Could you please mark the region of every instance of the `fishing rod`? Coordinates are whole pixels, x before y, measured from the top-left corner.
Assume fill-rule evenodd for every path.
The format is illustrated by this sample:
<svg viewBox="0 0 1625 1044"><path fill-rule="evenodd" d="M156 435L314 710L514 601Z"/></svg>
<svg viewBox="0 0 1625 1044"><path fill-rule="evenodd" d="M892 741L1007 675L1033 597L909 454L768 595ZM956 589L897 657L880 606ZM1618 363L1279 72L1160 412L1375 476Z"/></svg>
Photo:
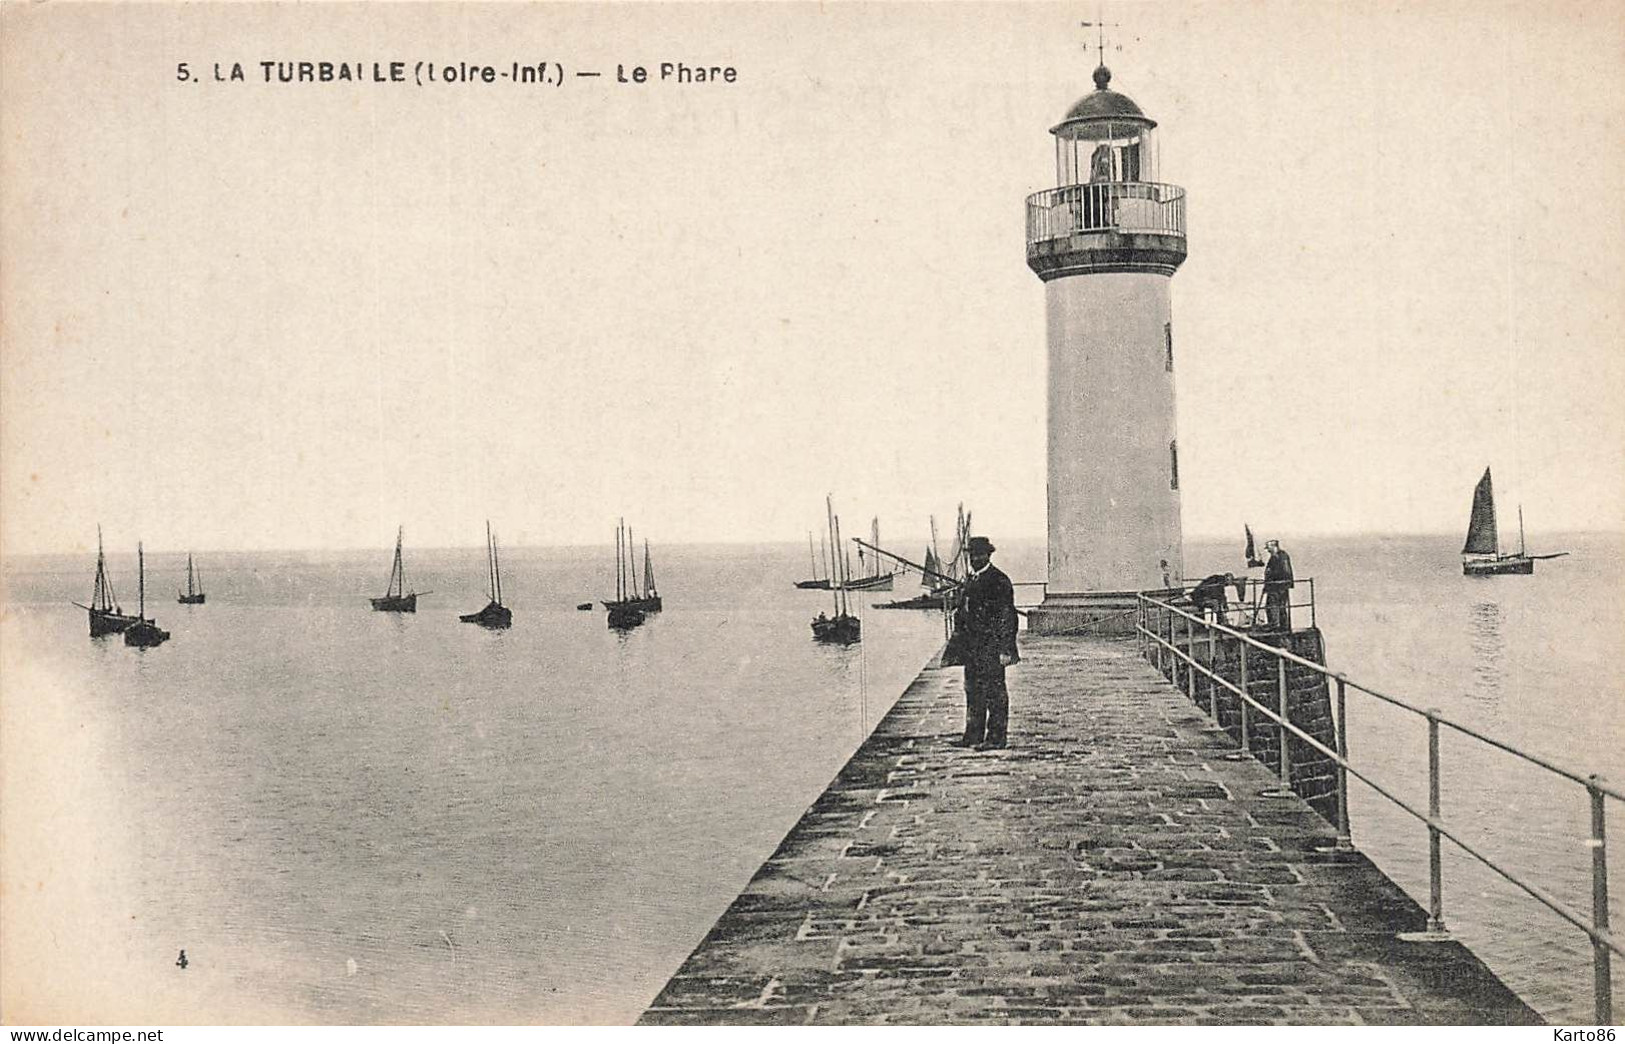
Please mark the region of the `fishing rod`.
<svg viewBox="0 0 1625 1044"><path fill-rule="evenodd" d="M860 552L865 549L886 557L906 567L919 572L922 576L936 579L943 584L944 588L939 589L939 593L947 593L948 589L956 590L966 585L964 580L948 576L878 547L856 537L849 538L860 547ZM1015 608L1015 612L1022 617L1030 615L1027 609Z"/></svg>
<svg viewBox="0 0 1625 1044"><path fill-rule="evenodd" d="M866 549L875 553L886 557L927 577L940 581L944 584L956 588L963 586L965 581L938 572L869 543L857 537L851 537L852 541L862 549Z"/></svg>

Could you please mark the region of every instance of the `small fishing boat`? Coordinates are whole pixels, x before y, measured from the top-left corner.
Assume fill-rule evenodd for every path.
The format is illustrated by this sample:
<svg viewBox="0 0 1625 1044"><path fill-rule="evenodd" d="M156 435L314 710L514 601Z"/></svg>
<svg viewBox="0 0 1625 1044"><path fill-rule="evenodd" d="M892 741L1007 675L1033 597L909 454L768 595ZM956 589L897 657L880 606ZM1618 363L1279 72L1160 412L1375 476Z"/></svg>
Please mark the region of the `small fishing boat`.
<svg viewBox="0 0 1625 1044"><path fill-rule="evenodd" d="M1563 557L1567 552L1530 555L1526 552L1522 511L1519 505L1519 545L1516 553L1501 553L1499 545L1497 518L1490 467L1486 469L1475 488L1466 540L1461 553L1463 574L1471 576L1506 575L1533 575L1535 560Z"/></svg>
<svg viewBox="0 0 1625 1044"><path fill-rule="evenodd" d="M139 604L137 620L123 631L124 641L127 646L147 648L159 645L171 638L170 633L158 627L154 621L144 617L144 552L142 546L138 541L138 590Z"/></svg>
<svg viewBox="0 0 1625 1044"><path fill-rule="evenodd" d="M895 571L883 571L878 556L870 555L866 556L860 546L860 559L865 557L868 562L868 573L863 576L847 579L844 584L847 590L870 591L892 591ZM870 545L880 547L878 518L873 518L872 523Z"/></svg>
<svg viewBox="0 0 1625 1044"><path fill-rule="evenodd" d="M511 627L512 611L503 604L499 560L495 539L488 519L487 526L487 536L489 603L477 613L459 615L460 622L474 623L487 628L500 629Z"/></svg>
<svg viewBox="0 0 1625 1044"><path fill-rule="evenodd" d="M577 603L576 609L579 611L591 611L593 607L593 603L589 601L587 602Z"/></svg>
<svg viewBox="0 0 1625 1044"><path fill-rule="evenodd" d="M956 597L957 584L956 559L946 565L936 552L936 525L933 517L931 524L933 543L927 547L923 557L923 568L916 566L921 575L921 586L927 588L926 592L910 598L879 603L874 608L892 610L944 610L952 608ZM961 508L961 516L958 524L961 538L968 524Z"/></svg>
<svg viewBox="0 0 1625 1044"><path fill-rule="evenodd" d="M821 643L847 645L861 641L861 620L849 612L848 591L849 570L838 552L841 547L839 519L833 511L832 498L826 497L827 522L831 550L831 587L833 599L834 615L830 616L822 612L810 623L814 640Z"/></svg>
<svg viewBox="0 0 1625 1044"><path fill-rule="evenodd" d="M404 527L399 527L389 583L384 596L369 598L374 611L402 613L415 613L419 592L407 592L404 577L404 568L402 550Z"/></svg>
<svg viewBox="0 0 1625 1044"><path fill-rule="evenodd" d="M202 590L193 563L193 555L188 553L188 569L187 590L183 593L178 592L177 603L185 605L198 605L205 604L205 594Z"/></svg>
<svg viewBox="0 0 1625 1044"><path fill-rule="evenodd" d="M874 608L891 610L896 609L939 610L947 608L949 598L951 593L937 592L929 592L906 599L877 603Z"/></svg>
<svg viewBox="0 0 1625 1044"><path fill-rule="evenodd" d="M90 637L95 638L122 632L138 621L138 617L123 614L106 571L101 530L98 525L98 557L92 603L88 606L75 602L71 604L87 610Z"/></svg>

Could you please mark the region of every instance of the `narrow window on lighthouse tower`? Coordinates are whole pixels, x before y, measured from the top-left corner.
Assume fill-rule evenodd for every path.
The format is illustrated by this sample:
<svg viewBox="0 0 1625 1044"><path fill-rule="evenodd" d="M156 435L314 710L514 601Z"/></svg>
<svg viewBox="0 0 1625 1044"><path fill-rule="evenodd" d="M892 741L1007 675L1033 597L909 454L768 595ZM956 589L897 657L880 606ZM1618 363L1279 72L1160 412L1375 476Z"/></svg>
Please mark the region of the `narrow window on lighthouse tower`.
<svg viewBox="0 0 1625 1044"><path fill-rule="evenodd" d="M1177 440L1170 441L1170 490L1179 490L1179 480L1177 446Z"/></svg>
<svg viewBox="0 0 1625 1044"><path fill-rule="evenodd" d="M1166 355L1165 358L1165 368L1168 372L1172 372L1174 368L1173 346L1171 328L1171 322L1167 322L1164 327Z"/></svg>

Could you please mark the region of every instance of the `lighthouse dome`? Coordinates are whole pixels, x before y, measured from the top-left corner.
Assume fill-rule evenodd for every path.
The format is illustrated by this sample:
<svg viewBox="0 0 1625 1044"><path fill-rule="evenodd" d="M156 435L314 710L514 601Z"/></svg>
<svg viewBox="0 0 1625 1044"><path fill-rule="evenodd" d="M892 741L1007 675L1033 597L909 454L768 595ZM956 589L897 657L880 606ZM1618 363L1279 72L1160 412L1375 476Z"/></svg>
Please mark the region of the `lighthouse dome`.
<svg viewBox="0 0 1625 1044"><path fill-rule="evenodd" d="M1157 123L1147 117L1135 102L1128 96L1110 89L1111 71L1102 64L1094 72L1095 90L1078 100L1070 109L1061 123L1051 129L1051 133L1061 137L1094 140L1120 136L1131 128L1153 129Z"/></svg>

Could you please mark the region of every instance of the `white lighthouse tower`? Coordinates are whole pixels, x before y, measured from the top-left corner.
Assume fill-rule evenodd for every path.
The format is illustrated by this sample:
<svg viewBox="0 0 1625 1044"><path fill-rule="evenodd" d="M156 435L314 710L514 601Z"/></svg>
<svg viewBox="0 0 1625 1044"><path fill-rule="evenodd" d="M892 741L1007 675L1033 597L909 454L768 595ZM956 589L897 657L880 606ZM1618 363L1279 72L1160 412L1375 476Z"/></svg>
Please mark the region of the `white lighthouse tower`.
<svg viewBox="0 0 1625 1044"><path fill-rule="evenodd" d="M1045 284L1048 358L1048 582L1045 603L1030 617L1034 630L1130 630L1135 592L1177 585L1183 572L1179 455L1175 424L1175 341L1170 302L1171 278L1186 256L1184 190L1159 181L1155 125L1130 98L1110 88L1111 73L1103 64L1094 71L1095 90L1081 98L1054 128L1057 186L1027 199L1027 261Z"/></svg>

